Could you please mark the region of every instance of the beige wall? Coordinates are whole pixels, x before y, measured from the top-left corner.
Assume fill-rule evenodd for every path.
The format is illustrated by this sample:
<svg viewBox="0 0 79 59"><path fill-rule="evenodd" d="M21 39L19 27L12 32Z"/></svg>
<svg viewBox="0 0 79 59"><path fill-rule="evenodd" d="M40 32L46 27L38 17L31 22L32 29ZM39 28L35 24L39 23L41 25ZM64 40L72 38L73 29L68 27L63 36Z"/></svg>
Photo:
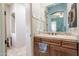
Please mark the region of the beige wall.
<svg viewBox="0 0 79 59"><path fill-rule="evenodd" d="M5 54L5 18L4 14L5 8L4 9L5 5L4 4L0 4L0 56L4 56Z"/></svg>
<svg viewBox="0 0 79 59"><path fill-rule="evenodd" d="M32 23L33 33L44 32L46 32L46 20L45 16L46 6L43 5L45 4L39 3L32 3Z"/></svg>

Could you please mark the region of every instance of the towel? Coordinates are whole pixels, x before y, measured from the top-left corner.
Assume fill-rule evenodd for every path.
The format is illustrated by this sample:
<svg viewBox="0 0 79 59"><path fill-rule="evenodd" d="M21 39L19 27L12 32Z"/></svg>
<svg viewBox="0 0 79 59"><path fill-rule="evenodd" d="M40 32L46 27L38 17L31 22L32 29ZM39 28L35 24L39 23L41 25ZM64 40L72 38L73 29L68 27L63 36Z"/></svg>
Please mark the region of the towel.
<svg viewBox="0 0 79 59"><path fill-rule="evenodd" d="M39 43L39 48L40 52L44 53L47 52L48 48L48 45L45 43Z"/></svg>

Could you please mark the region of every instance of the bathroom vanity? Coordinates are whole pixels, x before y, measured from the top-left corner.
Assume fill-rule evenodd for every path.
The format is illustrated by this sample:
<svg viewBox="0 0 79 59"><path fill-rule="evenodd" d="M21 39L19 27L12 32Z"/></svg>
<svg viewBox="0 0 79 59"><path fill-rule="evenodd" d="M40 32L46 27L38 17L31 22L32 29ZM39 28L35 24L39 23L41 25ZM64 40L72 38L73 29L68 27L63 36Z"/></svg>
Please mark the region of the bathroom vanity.
<svg viewBox="0 0 79 59"><path fill-rule="evenodd" d="M56 35L42 34L36 34L34 37L34 56L78 56L79 54L79 43L77 37L73 36L65 35ZM47 50L45 52L41 52L39 47L39 43L43 43L47 44Z"/></svg>

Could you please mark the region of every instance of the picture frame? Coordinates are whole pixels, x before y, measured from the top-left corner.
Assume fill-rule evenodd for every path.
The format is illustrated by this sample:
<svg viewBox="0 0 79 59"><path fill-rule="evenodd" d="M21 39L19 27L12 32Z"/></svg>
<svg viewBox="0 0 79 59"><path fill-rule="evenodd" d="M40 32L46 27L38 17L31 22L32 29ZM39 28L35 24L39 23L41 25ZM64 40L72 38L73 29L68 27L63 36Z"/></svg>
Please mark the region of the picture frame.
<svg viewBox="0 0 79 59"><path fill-rule="evenodd" d="M75 27L77 27L77 5L78 4L74 3L71 5L71 9L68 16L68 20L69 26L70 28Z"/></svg>

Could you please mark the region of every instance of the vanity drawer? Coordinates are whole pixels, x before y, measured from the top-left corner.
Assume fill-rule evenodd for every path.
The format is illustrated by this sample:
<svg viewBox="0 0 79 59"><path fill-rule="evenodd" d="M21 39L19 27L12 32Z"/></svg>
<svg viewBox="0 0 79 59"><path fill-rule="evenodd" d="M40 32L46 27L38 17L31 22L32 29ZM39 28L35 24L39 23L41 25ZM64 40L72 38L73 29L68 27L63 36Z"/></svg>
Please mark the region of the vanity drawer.
<svg viewBox="0 0 79 59"><path fill-rule="evenodd" d="M46 38L40 38L40 42L45 42L43 43L50 42L50 39Z"/></svg>
<svg viewBox="0 0 79 59"><path fill-rule="evenodd" d="M34 37L34 42L40 42L40 38L38 37Z"/></svg>
<svg viewBox="0 0 79 59"><path fill-rule="evenodd" d="M53 39L50 40L51 44L61 46L61 40Z"/></svg>
<svg viewBox="0 0 79 59"><path fill-rule="evenodd" d="M68 41L62 41L62 46L65 47L75 49L77 49L77 43Z"/></svg>

